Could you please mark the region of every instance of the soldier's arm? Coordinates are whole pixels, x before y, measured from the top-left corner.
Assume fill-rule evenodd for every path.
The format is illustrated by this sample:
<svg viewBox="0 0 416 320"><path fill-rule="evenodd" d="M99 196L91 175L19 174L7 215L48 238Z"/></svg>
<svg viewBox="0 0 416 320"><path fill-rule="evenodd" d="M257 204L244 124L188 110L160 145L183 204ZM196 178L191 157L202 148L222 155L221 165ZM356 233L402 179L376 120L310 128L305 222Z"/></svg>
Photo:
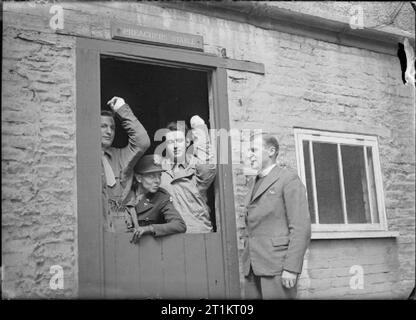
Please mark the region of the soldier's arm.
<svg viewBox="0 0 416 320"><path fill-rule="evenodd" d="M207 190L215 178L216 174L216 159L214 158L213 147L211 144L208 129L204 121L198 116L193 116L191 119L191 129L193 141L193 154L191 162L195 167L197 182L198 189L203 192Z"/></svg>
<svg viewBox="0 0 416 320"><path fill-rule="evenodd" d="M134 166L150 146L150 139L147 132L143 126L133 113L129 105L125 103L123 99L116 97L109 101L116 101L111 106L117 116L120 120L123 128L128 133L128 143L126 147L118 149L119 154L120 168L124 177L120 177L121 181L125 181L130 174L132 174Z"/></svg>
<svg viewBox="0 0 416 320"><path fill-rule="evenodd" d="M164 236L176 233L184 233L186 230L186 225L184 221L178 212L174 207L168 196L166 200L162 203L161 208L161 214L163 214L166 223L162 224L153 224L154 236L157 237Z"/></svg>

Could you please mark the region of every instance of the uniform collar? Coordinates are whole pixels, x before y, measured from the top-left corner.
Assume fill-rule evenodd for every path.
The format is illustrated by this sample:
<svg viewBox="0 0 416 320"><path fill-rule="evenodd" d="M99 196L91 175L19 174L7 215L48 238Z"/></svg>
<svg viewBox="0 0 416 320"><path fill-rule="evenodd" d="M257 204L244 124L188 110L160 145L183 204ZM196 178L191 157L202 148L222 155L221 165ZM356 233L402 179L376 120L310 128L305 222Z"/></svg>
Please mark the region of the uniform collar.
<svg viewBox="0 0 416 320"><path fill-rule="evenodd" d="M108 147L107 149L103 150L102 151L102 155L107 155L109 159L110 158L111 160L112 157Z"/></svg>
<svg viewBox="0 0 416 320"><path fill-rule="evenodd" d="M152 199L153 198L155 194L150 193L142 194L138 194L137 190L132 190L130 194L129 195L129 199L126 205L127 206L136 206L141 202L145 200L147 203L151 203Z"/></svg>
<svg viewBox="0 0 416 320"><path fill-rule="evenodd" d="M164 169L168 169L170 170L174 168L175 162L171 159L167 157L164 157L161 162L162 167L164 167ZM187 163L179 163L178 166L185 168L189 165L188 161L185 162Z"/></svg>
<svg viewBox="0 0 416 320"><path fill-rule="evenodd" d="M146 194L144 194L140 200L135 202L137 203L135 205L136 213L138 214L142 213L149 210L149 209L153 208L154 204L152 201L154 194L148 193Z"/></svg>
<svg viewBox="0 0 416 320"><path fill-rule="evenodd" d="M163 169L172 173L174 168L175 164L170 158L166 158L165 156L161 162L162 169ZM190 162L188 161L185 163L180 163L176 164L179 168L185 170L190 166Z"/></svg>

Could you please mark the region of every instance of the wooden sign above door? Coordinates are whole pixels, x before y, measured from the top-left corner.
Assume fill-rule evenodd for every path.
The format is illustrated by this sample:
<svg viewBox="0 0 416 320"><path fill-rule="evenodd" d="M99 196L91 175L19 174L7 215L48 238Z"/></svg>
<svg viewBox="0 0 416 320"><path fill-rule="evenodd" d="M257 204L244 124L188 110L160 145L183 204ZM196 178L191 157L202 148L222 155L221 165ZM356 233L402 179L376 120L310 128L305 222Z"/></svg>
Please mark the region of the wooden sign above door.
<svg viewBox="0 0 416 320"><path fill-rule="evenodd" d="M203 51L203 36L182 33L159 29L144 27L135 25L112 22L111 25L111 35L112 39L115 39L131 41L148 43L160 45L170 46L190 49L193 50Z"/></svg>

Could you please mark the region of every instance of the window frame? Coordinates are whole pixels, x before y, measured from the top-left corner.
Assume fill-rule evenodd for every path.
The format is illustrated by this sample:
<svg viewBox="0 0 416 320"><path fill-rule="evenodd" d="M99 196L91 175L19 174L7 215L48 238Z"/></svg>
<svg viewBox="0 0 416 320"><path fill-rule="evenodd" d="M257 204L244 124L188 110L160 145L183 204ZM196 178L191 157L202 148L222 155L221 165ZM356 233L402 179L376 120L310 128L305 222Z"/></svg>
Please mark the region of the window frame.
<svg viewBox="0 0 416 320"><path fill-rule="evenodd" d="M337 150L340 150L340 145L362 146L371 148L372 152L375 192L377 203L378 212L374 214L378 214L379 223L359 223L350 224L346 223L340 224L326 224L312 223L312 233L328 233L332 232L343 233L353 232L358 234L367 232L380 231L388 231L383 189L382 174L379 155L378 139L377 136L349 133L325 131L322 130L299 128L294 128L294 133L296 154L298 173L306 187L306 180L303 149L303 141L307 141L329 143L337 145ZM314 190L314 199L315 213L318 218L314 221L319 221L319 208L317 211L317 200L316 193ZM312 174L312 182L314 183L314 174ZM342 195L342 202L346 201ZM344 207L344 202L340 204ZM374 213L370 212L371 215Z"/></svg>

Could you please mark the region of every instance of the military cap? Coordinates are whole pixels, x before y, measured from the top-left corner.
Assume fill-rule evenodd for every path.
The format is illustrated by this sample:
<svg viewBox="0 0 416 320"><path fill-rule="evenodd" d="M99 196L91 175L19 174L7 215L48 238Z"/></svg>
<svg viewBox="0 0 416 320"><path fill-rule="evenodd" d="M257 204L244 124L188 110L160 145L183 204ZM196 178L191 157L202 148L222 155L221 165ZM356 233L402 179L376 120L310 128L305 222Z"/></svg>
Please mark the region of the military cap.
<svg viewBox="0 0 416 320"><path fill-rule="evenodd" d="M162 169L160 156L156 154L149 154L151 155L146 155L142 157L136 165L134 169L135 173L142 174L156 172L161 172L166 170Z"/></svg>

